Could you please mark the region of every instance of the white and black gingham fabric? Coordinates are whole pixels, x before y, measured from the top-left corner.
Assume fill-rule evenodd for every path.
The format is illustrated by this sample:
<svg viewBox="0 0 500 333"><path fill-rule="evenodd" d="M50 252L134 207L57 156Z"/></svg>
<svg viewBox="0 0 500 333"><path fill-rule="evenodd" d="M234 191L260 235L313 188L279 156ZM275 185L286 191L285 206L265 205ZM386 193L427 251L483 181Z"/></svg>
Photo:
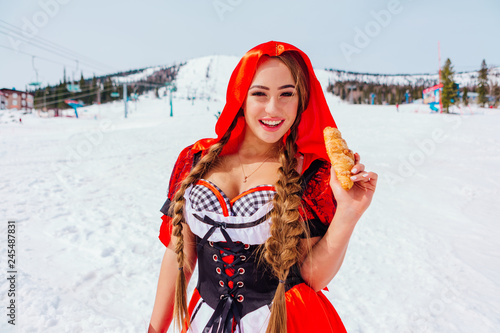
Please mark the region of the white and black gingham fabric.
<svg viewBox="0 0 500 333"><path fill-rule="evenodd" d="M260 208L267 203L273 199L275 192L270 190L260 190L246 194L233 203L232 211L235 216L250 216L254 214ZM258 186L253 189L257 189L265 186Z"/></svg>
<svg viewBox="0 0 500 333"><path fill-rule="evenodd" d="M244 195L234 202L232 208L228 198L222 190L212 182L204 180L216 188L223 198L226 206L231 216L251 216L260 208L271 200L273 199L275 192L271 190L258 190L261 187L265 187L269 185L263 185L255 187L251 190L257 190ZM197 211L208 211L223 214L223 210L215 193L213 193L211 189L202 184L198 184L192 187L189 198L193 209Z"/></svg>
<svg viewBox="0 0 500 333"><path fill-rule="evenodd" d="M223 214L223 210L215 193L213 193L211 189L201 184L197 184L191 190L189 198L191 202L192 208L197 211L208 211ZM207 181L217 189L223 196L226 206L229 207L229 201L223 193L216 185L211 182Z"/></svg>

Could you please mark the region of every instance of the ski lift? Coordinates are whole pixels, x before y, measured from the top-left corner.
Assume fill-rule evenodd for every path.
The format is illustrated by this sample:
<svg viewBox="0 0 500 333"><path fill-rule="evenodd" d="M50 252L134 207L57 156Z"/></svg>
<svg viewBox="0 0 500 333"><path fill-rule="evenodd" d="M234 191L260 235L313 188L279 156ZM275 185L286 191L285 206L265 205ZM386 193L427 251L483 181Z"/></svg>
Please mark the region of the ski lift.
<svg viewBox="0 0 500 333"><path fill-rule="evenodd" d="M81 92L81 89L79 84L72 83L68 83L66 86L66 88L69 92L76 93Z"/></svg>
<svg viewBox="0 0 500 333"><path fill-rule="evenodd" d="M36 77L36 81L31 82L28 84L36 89L41 85L41 82L38 81L38 71L35 67L35 56L32 56L32 65L33 69L35 72Z"/></svg>
<svg viewBox="0 0 500 333"><path fill-rule="evenodd" d="M73 82L66 85L66 89L70 92L75 93L81 92L82 91L79 84L80 83L76 83L75 78L75 74L78 70L79 64L78 60L75 60L77 65L76 64L76 69L73 73Z"/></svg>

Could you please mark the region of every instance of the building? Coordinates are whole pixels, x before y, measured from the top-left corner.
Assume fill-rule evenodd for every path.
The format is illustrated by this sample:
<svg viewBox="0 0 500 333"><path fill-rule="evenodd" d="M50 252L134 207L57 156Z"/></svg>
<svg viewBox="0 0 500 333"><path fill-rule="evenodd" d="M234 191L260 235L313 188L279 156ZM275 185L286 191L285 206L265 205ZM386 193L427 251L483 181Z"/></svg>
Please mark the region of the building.
<svg viewBox="0 0 500 333"><path fill-rule="evenodd" d="M6 109L6 106L7 100L4 94L0 90L0 110L2 110Z"/></svg>
<svg viewBox="0 0 500 333"><path fill-rule="evenodd" d="M10 109L25 110L32 111L34 106L34 95L31 93L22 91L18 91L14 89L0 89L0 109Z"/></svg>
<svg viewBox="0 0 500 333"><path fill-rule="evenodd" d="M424 104L428 104L431 110L437 112L442 110L441 99L442 92L443 88L443 84L441 83L434 86L424 89L422 95L423 93L423 102Z"/></svg>

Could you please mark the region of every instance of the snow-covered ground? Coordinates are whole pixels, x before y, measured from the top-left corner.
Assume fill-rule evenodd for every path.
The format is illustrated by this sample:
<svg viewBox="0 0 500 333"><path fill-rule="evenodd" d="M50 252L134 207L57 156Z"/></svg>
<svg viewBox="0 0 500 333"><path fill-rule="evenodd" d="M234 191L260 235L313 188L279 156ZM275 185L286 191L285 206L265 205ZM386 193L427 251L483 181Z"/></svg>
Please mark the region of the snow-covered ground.
<svg viewBox="0 0 500 333"><path fill-rule="evenodd" d="M178 73L184 82L178 82L178 98L173 99L174 117L170 117L169 100L143 96L138 103L130 102L128 119L123 118L123 102L79 109L80 118L40 118L35 115L23 116L23 123L0 122L0 221L3 275L0 284L3 313L0 332L146 332L154 300L159 269L164 248L157 238L161 214L159 210L165 199L171 169L180 150L201 137L214 137L215 114L223 108L220 98L188 100L180 97L198 80L205 86L198 91L217 96L225 94L225 84L203 82L203 78L183 73ZM496 176L500 161L500 113L496 110L470 110L462 115L430 114L423 105L402 105L399 112L392 106L346 105L330 94L327 99L339 127L351 147L360 154L368 168L379 173L380 181L374 201L354 233L343 267L326 292L350 332L498 332L500 328L500 268L499 181ZM16 331L7 322L7 220L16 220L17 230ZM208 60L201 59L198 71L205 77ZM225 66L212 63L212 70L226 73ZM218 82L227 82L228 76L214 74Z"/></svg>

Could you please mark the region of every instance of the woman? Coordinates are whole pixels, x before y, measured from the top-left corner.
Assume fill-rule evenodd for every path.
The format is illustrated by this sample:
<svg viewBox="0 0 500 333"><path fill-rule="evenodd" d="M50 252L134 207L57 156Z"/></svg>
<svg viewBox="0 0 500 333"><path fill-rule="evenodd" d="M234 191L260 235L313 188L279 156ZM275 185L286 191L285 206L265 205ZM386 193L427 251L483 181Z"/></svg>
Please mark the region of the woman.
<svg viewBox="0 0 500 333"><path fill-rule="evenodd" d="M216 126L217 139L202 139L181 152L172 173L167 201L161 210L164 214L159 238L167 247L162 263L156 298L148 332L166 332L173 318L185 331L198 332L345 332L345 328L332 305L321 292L340 269L354 226L370 204L376 186L377 174L366 172L357 155L352 178L355 184L349 191L343 190L330 166L323 140L323 127L336 126L308 58L302 51L287 43L269 42L253 48L241 60L231 76L227 92L227 101ZM187 307L186 287L195 265L198 260L198 284Z"/></svg>

